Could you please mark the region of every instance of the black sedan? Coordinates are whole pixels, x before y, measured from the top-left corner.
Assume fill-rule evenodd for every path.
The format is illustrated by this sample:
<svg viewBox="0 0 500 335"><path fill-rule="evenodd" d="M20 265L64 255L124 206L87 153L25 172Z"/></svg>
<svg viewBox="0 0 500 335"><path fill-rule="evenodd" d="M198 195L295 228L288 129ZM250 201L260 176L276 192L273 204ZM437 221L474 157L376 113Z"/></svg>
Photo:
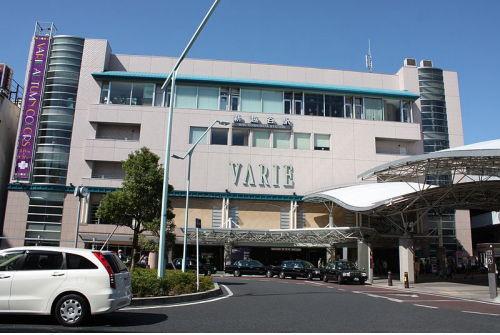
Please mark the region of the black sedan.
<svg viewBox="0 0 500 335"><path fill-rule="evenodd" d="M281 265L281 269L279 274L279 278L283 279L287 277L291 277L292 279L296 279L298 277L305 278L311 280L315 278L321 279L321 273L320 269L316 268L309 262L302 260L290 260L288 261L283 261Z"/></svg>
<svg viewBox="0 0 500 335"><path fill-rule="evenodd" d="M265 266L260 262L256 260L253 260L239 260L235 262L231 265L227 265L225 269L225 273L232 273L236 277L243 275L265 275L267 270L266 266Z"/></svg>
<svg viewBox="0 0 500 335"><path fill-rule="evenodd" d="M324 282L328 282L330 280L336 281L340 284L348 282L355 283L364 284L367 279L367 273L364 271L358 269L355 264L349 261L335 261L327 264L322 270L322 278Z"/></svg>

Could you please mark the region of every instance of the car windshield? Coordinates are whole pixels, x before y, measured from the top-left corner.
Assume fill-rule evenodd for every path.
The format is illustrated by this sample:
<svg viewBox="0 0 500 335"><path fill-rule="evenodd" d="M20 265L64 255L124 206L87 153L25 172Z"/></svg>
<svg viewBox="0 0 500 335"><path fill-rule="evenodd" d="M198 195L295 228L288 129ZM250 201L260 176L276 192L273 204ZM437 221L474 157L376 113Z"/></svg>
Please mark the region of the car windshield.
<svg viewBox="0 0 500 335"><path fill-rule="evenodd" d="M249 265L252 266L263 266L263 264L258 261L254 260L250 261L249 260Z"/></svg>
<svg viewBox="0 0 500 335"><path fill-rule="evenodd" d="M0 254L0 271L8 271L15 270L18 268L18 264L22 258L24 253L23 251L16 251L18 252L14 252L4 253Z"/></svg>
<svg viewBox="0 0 500 335"><path fill-rule="evenodd" d="M337 265L338 269L342 270L353 269L357 269L356 265L352 262L338 262Z"/></svg>

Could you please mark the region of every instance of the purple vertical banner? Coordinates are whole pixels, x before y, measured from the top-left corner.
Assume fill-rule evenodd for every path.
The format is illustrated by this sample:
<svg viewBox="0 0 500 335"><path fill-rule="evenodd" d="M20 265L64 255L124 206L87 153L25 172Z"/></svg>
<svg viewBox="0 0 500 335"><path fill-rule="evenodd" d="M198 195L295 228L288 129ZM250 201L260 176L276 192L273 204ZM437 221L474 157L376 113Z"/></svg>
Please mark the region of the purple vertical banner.
<svg viewBox="0 0 500 335"><path fill-rule="evenodd" d="M23 102L21 126L19 132L15 164L14 179L21 181L29 181L32 168L37 128L42 98L48 52L50 44L50 36L35 36L33 46L28 75Z"/></svg>

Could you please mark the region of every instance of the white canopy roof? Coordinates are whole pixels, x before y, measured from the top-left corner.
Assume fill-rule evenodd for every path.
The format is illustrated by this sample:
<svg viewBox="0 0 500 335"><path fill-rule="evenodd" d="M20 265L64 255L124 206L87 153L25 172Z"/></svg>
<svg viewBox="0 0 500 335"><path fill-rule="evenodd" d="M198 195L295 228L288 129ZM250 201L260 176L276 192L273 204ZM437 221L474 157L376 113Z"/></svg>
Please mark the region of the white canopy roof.
<svg viewBox="0 0 500 335"><path fill-rule="evenodd" d="M497 139L438 151L425 154L411 156L383 164L367 171L358 176L358 178L365 179L377 176L383 176L383 180L391 180L386 175L391 175L399 178L404 175L414 178L423 173L432 174L439 174L452 173L452 170L462 167L476 172L481 169L480 174L492 176L497 176L500 172L500 164L497 163L500 159L500 139Z"/></svg>
<svg viewBox="0 0 500 335"><path fill-rule="evenodd" d="M352 211L363 212L385 205L398 200L407 195L431 188L436 186L409 182L386 182L384 183L366 183L336 188L329 190L311 194L305 196L303 201L310 202L318 202L331 201L342 207Z"/></svg>
<svg viewBox="0 0 500 335"><path fill-rule="evenodd" d="M441 150L441 152L456 152L460 151L481 150L500 150L500 139L494 139L496 140L485 141L457 147Z"/></svg>

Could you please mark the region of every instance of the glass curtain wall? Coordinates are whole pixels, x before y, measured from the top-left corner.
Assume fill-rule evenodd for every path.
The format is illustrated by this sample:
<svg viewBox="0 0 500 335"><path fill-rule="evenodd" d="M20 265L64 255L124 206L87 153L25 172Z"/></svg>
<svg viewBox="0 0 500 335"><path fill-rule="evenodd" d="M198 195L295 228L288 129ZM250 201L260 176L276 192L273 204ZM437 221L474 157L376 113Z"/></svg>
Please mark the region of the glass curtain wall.
<svg viewBox="0 0 500 335"><path fill-rule="evenodd" d="M66 185L66 180L74 113L77 93L84 39L76 37L56 36L53 41L49 58L40 118L39 124L33 173L31 181L33 185ZM63 203L65 194L56 192L31 192L30 196L25 237L25 245L59 245L61 228Z"/></svg>

